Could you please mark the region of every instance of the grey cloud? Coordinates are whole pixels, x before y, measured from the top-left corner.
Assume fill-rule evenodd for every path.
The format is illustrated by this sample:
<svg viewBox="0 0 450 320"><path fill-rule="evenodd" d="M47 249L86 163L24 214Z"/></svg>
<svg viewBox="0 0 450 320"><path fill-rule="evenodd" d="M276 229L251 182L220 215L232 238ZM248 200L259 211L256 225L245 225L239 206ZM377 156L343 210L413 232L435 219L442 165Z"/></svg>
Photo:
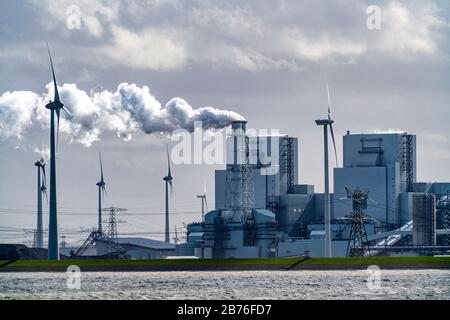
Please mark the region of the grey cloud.
<svg viewBox="0 0 450 320"><path fill-rule="evenodd" d="M328 59L357 63L367 59L376 61L380 52L398 61L404 55L418 55L445 54L440 48L445 44L441 36L449 32L445 14L437 9L439 5L417 2L381 2L382 28L377 31L369 31L366 27L366 9L369 4L363 1L337 2L296 1L266 2L258 1L242 2L213 2L193 1L188 4L175 1L139 1L135 2L119 1L58 1L48 0L36 2L37 6L60 22L52 27L59 28L65 23L67 4L75 3L80 6L84 23L82 30L77 31L77 36L100 39L97 53L112 64L123 64L129 67L153 70L185 69L194 63L208 63L217 68L238 68L254 71L260 70L281 69L297 71L300 64L310 61L319 63ZM63 28L63 34L75 33ZM319 11L322 19L315 19ZM326 24L326 29L320 26Z"/></svg>

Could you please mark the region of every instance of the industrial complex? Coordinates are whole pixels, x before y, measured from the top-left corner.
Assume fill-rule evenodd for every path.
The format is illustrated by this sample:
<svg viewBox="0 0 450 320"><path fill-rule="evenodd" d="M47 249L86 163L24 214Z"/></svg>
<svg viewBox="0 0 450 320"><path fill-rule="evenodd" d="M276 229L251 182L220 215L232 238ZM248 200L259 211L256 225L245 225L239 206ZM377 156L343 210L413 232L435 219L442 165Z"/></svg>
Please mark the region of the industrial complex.
<svg viewBox="0 0 450 320"><path fill-rule="evenodd" d="M326 254L325 210L327 194L315 193L313 185L298 183L298 138L288 136L276 136L249 138L245 134L246 122L236 122L232 124L233 134L229 142L233 145L233 163L226 164L226 169L215 171L215 189L216 205L214 210L207 213L203 221L188 225L187 243L179 246L179 251L184 250L202 258L282 257L308 255L315 257L329 256L333 257L375 255L429 255L449 252L449 229L450 183L432 183L416 182L416 136L408 133L386 133L354 134L347 132L343 139L343 167L334 168L334 193L329 195L330 212L331 250L330 255ZM262 158L275 151L279 156L278 171L272 175L260 161L250 165L248 157L254 154ZM240 163L236 163L237 158L245 159Z"/></svg>
<svg viewBox="0 0 450 320"><path fill-rule="evenodd" d="M232 258L309 257L331 257L387 255L435 255L448 254L450 247L450 182L417 182L416 136L408 133L384 133L356 134L348 131L343 137L343 164L339 166L330 108L328 85L328 118L316 120L317 126L323 126L324 142L324 193L316 193L313 185L299 181L299 138L286 135L254 135L247 132L247 120L238 120L231 123L231 134L227 140L227 162L224 168L215 172L215 209L206 213L206 190L196 198L201 199L201 220L187 225L186 243L179 243L178 235L171 244L169 225L169 206L173 180L170 167L169 149L167 149L168 173L163 179L165 184L165 242L136 237L126 238L118 236L116 213L127 209L117 207L103 208L103 199L107 188L100 156L100 178L98 182L98 223L80 247L69 247L58 242L57 204L56 199L56 150L61 108L70 114L60 100L52 60L48 49L54 85L54 99L46 105L50 112L50 159L49 218L47 258L55 261L62 257L79 258L107 258L140 259L165 258L169 256L186 256L200 258ZM42 198L47 197L46 162L42 159L33 164L37 167L37 221L33 246L42 257L44 245ZM328 133L330 133L336 161L335 169L329 169ZM1 247L0 256L13 259L20 253L3 254ZM330 192L330 171L333 175L333 193ZM104 213L109 214L107 219L102 218Z"/></svg>

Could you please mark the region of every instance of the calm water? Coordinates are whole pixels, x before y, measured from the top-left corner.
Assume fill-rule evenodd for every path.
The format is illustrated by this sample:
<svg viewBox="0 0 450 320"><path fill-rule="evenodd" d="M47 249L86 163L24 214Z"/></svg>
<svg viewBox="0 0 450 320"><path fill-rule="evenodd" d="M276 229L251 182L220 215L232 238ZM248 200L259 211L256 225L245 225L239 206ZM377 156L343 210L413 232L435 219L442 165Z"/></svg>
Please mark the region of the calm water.
<svg viewBox="0 0 450 320"><path fill-rule="evenodd" d="M450 299L450 270L405 270L401 271L387 270L381 271L380 287L368 289L368 271L287 271L283 272L263 271L221 272L86 272L81 274L81 289L68 289L66 283L68 276L64 273L0 273L0 299Z"/></svg>

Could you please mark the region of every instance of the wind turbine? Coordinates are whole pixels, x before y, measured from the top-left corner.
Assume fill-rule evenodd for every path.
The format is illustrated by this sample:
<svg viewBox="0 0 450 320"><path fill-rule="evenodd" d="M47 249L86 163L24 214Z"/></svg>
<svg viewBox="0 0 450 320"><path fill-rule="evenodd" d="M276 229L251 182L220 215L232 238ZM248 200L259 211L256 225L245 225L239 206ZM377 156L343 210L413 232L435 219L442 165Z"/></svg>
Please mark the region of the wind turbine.
<svg viewBox="0 0 450 320"><path fill-rule="evenodd" d="M203 194L197 195L198 196L196 197L201 199L201 206L202 218L202 222L204 222L205 214L205 208L206 206L206 211L208 210L207 206L206 191L206 182L204 179L204 187Z"/></svg>
<svg viewBox="0 0 450 320"><path fill-rule="evenodd" d="M106 194L106 190L105 186L106 184L104 180L102 164L101 153L99 153L100 167L101 174L100 179L101 180L95 184L98 186L98 230L101 234L103 232L102 229L102 196L103 194L103 199Z"/></svg>
<svg viewBox="0 0 450 320"><path fill-rule="evenodd" d="M338 163L336 146L335 142L334 133L332 125L334 122L331 117L331 106L328 82L326 81L327 94L328 102L328 117L325 119L319 119L315 121L318 126L324 126L324 165L325 187L324 207L325 211L325 251L325 257L331 257L331 222L330 203L329 180L329 175L328 152L328 125L330 128L330 133L332 138L333 144L336 160L336 164Z"/></svg>
<svg viewBox="0 0 450 320"><path fill-rule="evenodd" d="M60 110L62 109L68 113L71 116L70 112L66 109L60 100L51 56L49 47L47 42L47 48L51 66L54 86L54 100L49 102L45 107L50 110L50 190L49 213L49 225L48 248L48 260L59 260L58 234L57 213L57 204L56 181L56 161L55 128L55 111L57 118L57 137L59 137L59 130Z"/></svg>
<svg viewBox="0 0 450 320"><path fill-rule="evenodd" d="M35 242L34 246L38 248L43 248L43 225L42 204L42 196L44 193L47 199L46 185L45 162L43 158L42 158L33 164L37 167L37 220L36 235ZM42 179L41 176L41 171L42 173Z"/></svg>
<svg viewBox="0 0 450 320"><path fill-rule="evenodd" d="M169 221L169 185L170 187L170 193L172 196L173 192L173 184L172 182L173 178L171 175L170 161L169 154L168 145L166 148L167 153L168 173L163 179L165 182L165 242L170 243Z"/></svg>

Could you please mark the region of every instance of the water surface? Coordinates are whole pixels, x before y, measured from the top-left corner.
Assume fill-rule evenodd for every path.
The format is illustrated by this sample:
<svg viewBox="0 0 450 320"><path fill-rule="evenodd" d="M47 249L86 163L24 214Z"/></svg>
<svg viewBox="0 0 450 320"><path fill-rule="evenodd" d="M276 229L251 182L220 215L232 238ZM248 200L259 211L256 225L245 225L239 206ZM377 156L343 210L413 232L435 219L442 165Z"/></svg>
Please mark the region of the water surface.
<svg viewBox="0 0 450 320"><path fill-rule="evenodd" d="M366 270L350 271L276 271L184 272L81 272L81 289L67 289L67 273L46 272L36 273L0 273L0 299L450 299L450 270L381 270L380 286L368 288L368 282L372 283Z"/></svg>

